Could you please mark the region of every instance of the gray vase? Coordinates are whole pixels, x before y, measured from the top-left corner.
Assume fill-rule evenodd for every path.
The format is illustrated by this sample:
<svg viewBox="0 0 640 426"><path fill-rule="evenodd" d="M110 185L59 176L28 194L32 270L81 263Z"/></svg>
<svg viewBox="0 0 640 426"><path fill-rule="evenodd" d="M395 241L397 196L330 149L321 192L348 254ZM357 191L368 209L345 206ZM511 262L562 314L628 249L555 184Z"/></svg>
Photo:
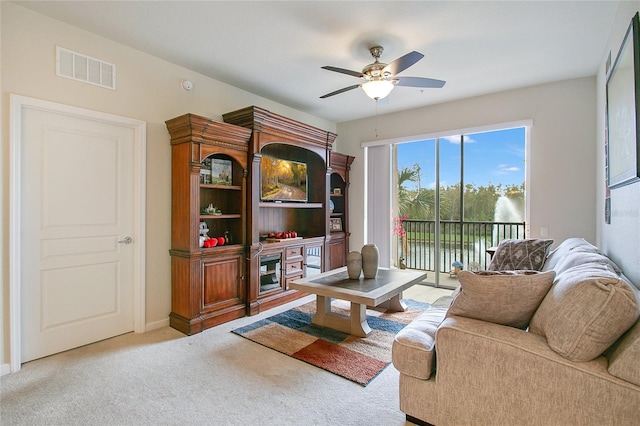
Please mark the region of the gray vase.
<svg viewBox="0 0 640 426"><path fill-rule="evenodd" d="M347 269L348 275L350 279L359 279L362 269L362 257L360 252L354 251L350 251L347 255Z"/></svg>
<svg viewBox="0 0 640 426"><path fill-rule="evenodd" d="M375 278L377 274L378 270L379 252L377 246L374 244L368 244L363 246L361 251L362 259L362 266L364 278Z"/></svg>

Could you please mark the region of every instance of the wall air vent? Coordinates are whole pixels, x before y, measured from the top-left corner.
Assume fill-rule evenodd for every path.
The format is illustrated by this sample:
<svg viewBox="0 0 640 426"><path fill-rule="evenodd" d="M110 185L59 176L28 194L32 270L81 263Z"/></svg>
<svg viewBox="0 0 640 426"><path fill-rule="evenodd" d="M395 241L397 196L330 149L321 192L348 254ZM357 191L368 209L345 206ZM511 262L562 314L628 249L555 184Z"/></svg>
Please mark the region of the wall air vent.
<svg viewBox="0 0 640 426"><path fill-rule="evenodd" d="M56 74L59 76L114 90L116 89L116 66L112 64L57 46L56 49Z"/></svg>

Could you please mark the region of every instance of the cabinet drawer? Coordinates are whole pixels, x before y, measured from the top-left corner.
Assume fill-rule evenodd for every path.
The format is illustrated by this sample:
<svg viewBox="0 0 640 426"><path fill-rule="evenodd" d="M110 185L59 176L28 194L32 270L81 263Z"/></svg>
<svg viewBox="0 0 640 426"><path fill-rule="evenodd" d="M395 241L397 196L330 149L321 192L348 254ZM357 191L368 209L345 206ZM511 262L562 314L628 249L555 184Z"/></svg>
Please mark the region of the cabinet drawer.
<svg viewBox="0 0 640 426"><path fill-rule="evenodd" d="M303 247L301 246L297 246L293 247L287 247L286 250L286 259L289 260L295 259L295 258L304 256L303 255Z"/></svg>
<svg viewBox="0 0 640 426"><path fill-rule="evenodd" d="M285 273L287 277L294 275L299 275L303 273L303 264L302 260L298 261L292 262L287 262L285 265Z"/></svg>

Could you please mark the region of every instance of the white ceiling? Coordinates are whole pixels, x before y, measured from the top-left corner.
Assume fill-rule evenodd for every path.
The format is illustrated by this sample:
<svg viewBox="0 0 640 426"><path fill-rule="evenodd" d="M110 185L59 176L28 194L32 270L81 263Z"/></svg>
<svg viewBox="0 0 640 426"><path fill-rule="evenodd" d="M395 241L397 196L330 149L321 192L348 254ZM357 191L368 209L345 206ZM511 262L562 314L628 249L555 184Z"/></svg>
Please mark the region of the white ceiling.
<svg viewBox="0 0 640 426"><path fill-rule="evenodd" d="M19 1L20 5L288 106L334 122L340 122L521 87L597 74L618 3L614 1L228 1ZM399 75L404 76L428 77L448 81L442 89L397 88L378 106L359 89L322 100L319 96L362 81L354 77L321 69L324 64L359 71L373 61L367 48L380 44L385 48L381 60L387 63L415 49L426 57Z"/></svg>

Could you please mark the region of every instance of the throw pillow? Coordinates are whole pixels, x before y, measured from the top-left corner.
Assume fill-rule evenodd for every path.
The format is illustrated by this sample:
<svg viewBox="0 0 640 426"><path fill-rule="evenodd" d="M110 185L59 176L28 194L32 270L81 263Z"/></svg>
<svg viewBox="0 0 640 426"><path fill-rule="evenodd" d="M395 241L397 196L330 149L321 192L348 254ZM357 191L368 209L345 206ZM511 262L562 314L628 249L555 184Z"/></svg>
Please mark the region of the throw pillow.
<svg viewBox="0 0 640 426"><path fill-rule="evenodd" d="M551 287L556 273L552 271L542 273L537 271L482 271L474 272L463 270L458 275L460 289L447 312L447 316L455 315L520 328L526 328L532 316Z"/></svg>
<svg viewBox="0 0 640 426"><path fill-rule="evenodd" d="M503 240L498 246L494 254L488 267L489 270L497 271L508 270L531 270L540 271L542 268L549 250L554 241L549 239L512 239L508 240Z"/></svg>
<svg viewBox="0 0 640 426"><path fill-rule="evenodd" d="M558 275L556 281L531 320L530 332L546 337L549 346L562 356L573 361L589 361L599 356L628 330L635 322L640 314L639 303L630 284L604 266L587 264L571 268Z"/></svg>

